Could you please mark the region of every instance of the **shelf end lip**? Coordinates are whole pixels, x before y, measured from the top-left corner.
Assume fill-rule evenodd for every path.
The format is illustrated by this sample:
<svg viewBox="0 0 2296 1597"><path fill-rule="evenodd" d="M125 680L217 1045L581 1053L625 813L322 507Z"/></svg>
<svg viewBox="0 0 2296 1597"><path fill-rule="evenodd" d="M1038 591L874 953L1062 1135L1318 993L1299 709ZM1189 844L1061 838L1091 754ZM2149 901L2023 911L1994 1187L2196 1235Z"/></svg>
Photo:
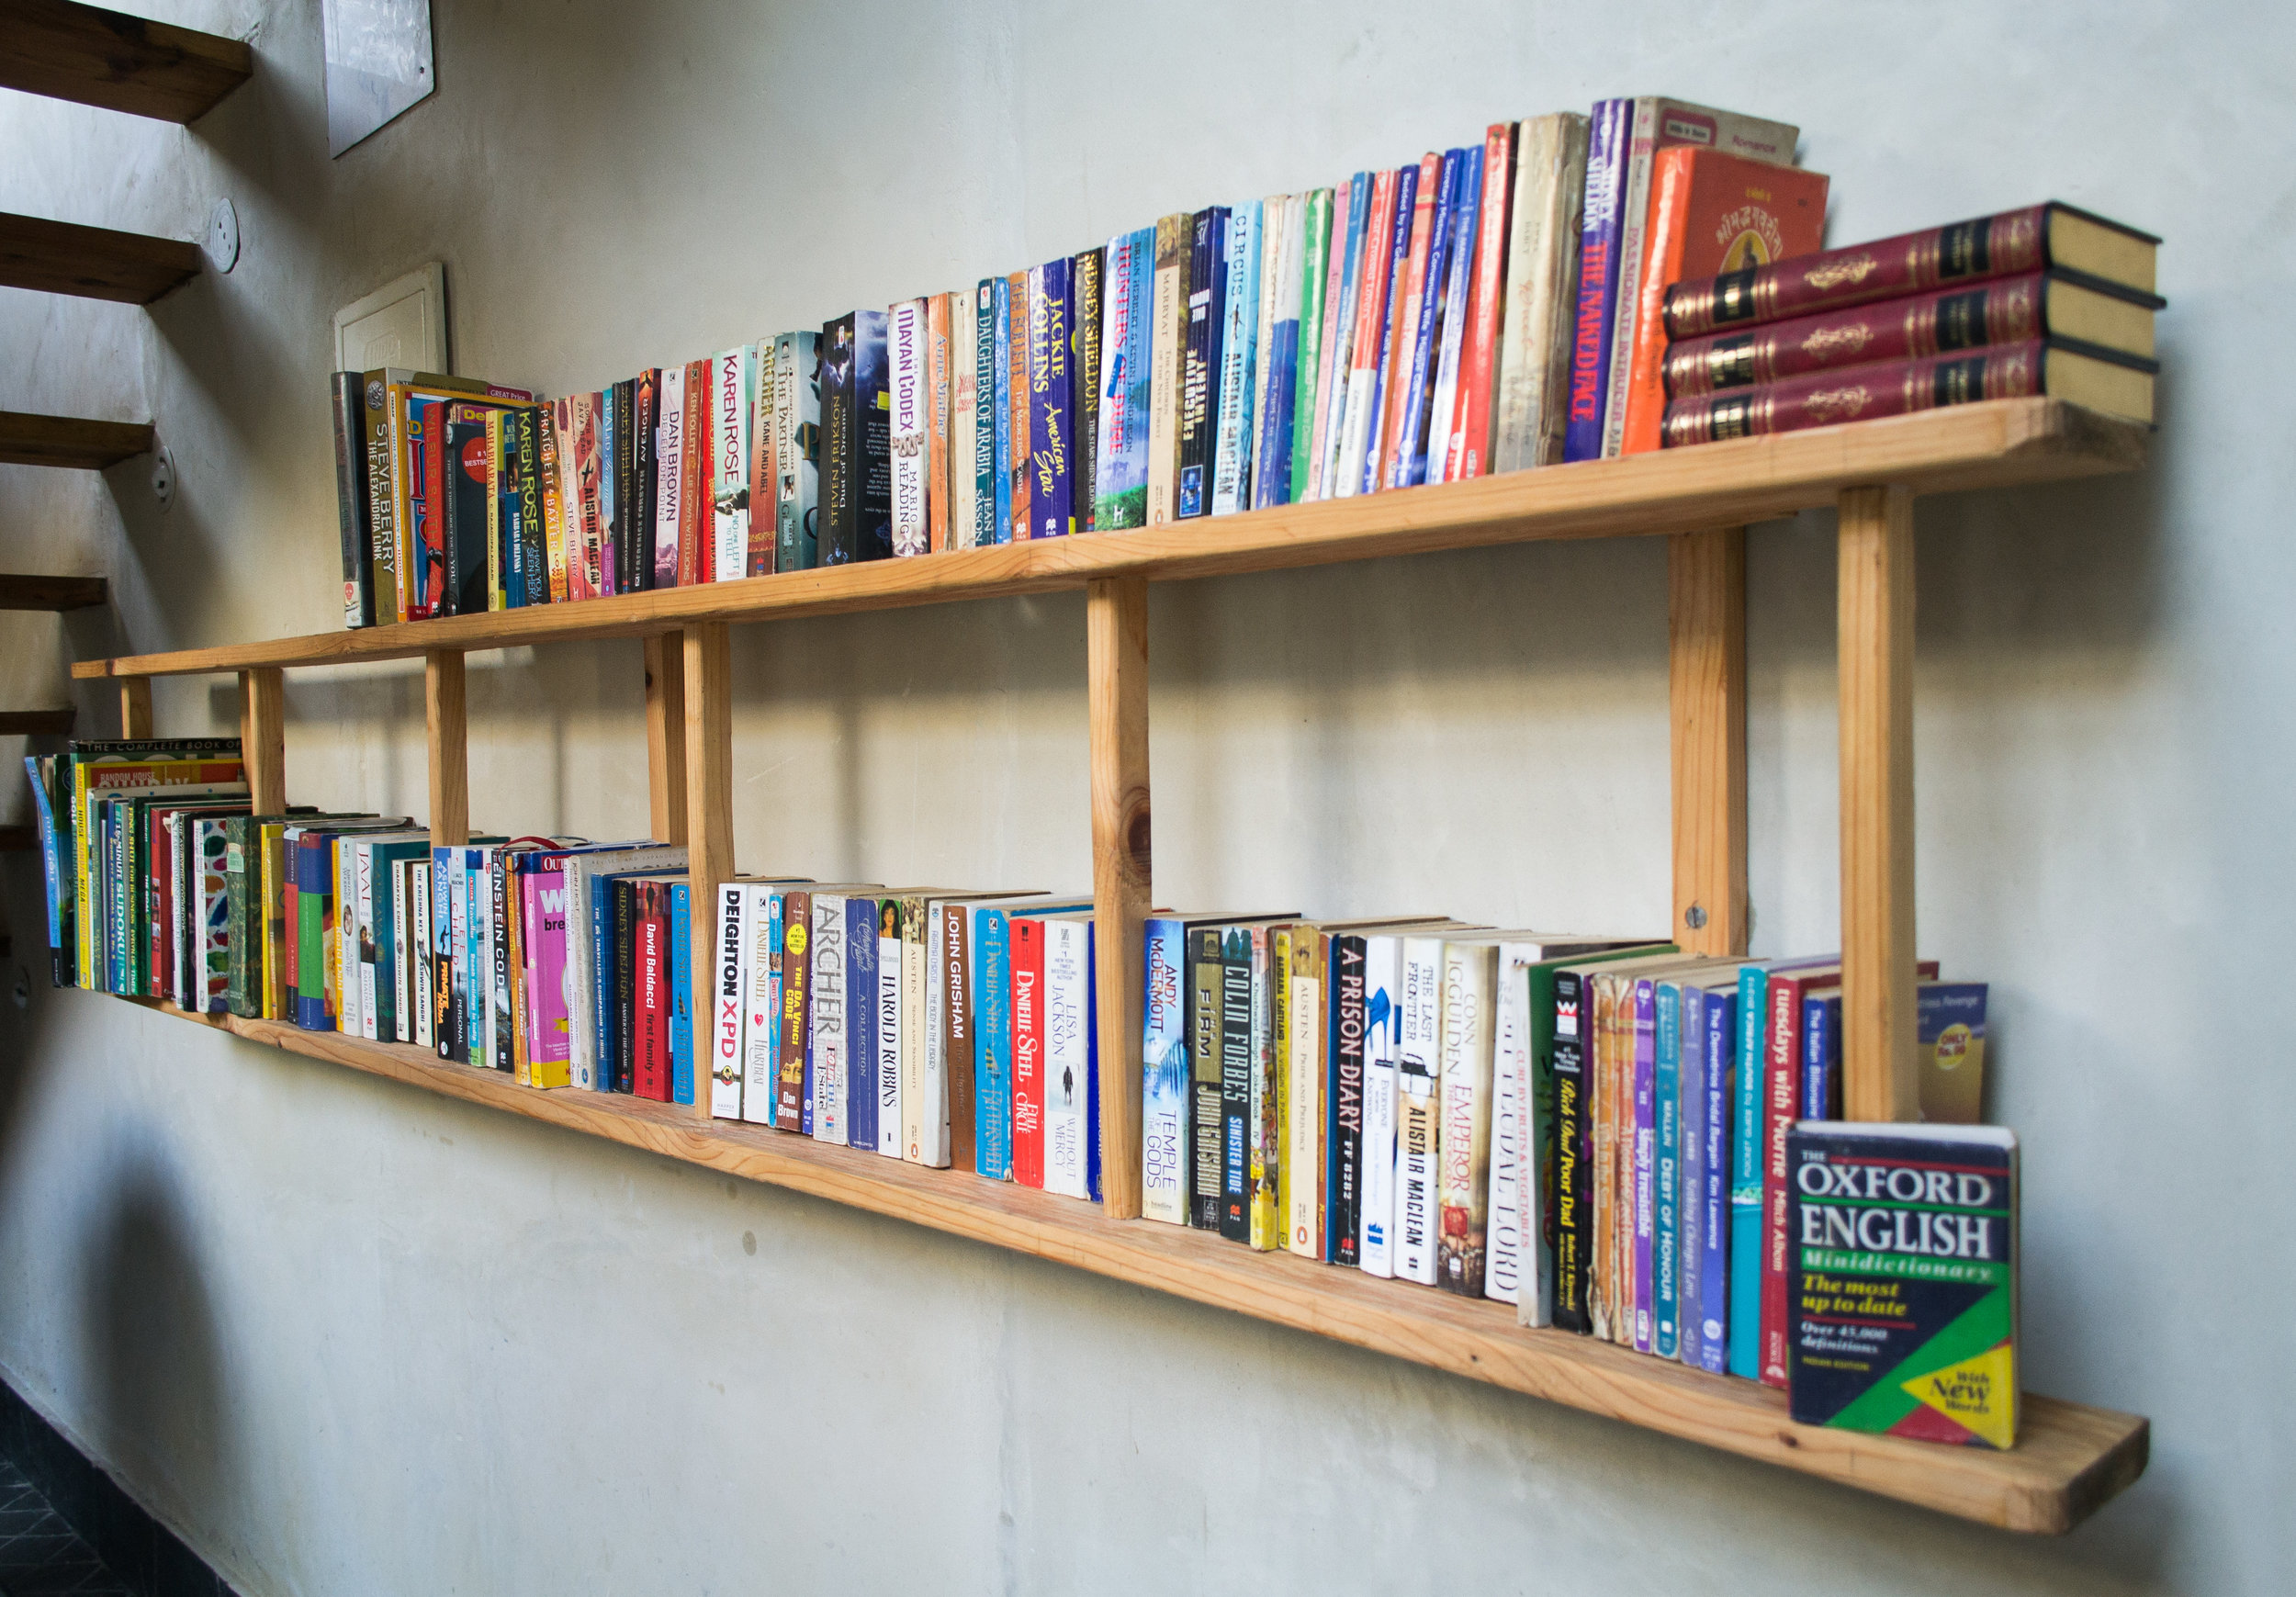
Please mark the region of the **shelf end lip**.
<svg viewBox="0 0 2296 1597"><path fill-rule="evenodd" d="M101 680L114 675L113 667L115 662L110 658L74 662L72 667L72 677L75 680Z"/></svg>

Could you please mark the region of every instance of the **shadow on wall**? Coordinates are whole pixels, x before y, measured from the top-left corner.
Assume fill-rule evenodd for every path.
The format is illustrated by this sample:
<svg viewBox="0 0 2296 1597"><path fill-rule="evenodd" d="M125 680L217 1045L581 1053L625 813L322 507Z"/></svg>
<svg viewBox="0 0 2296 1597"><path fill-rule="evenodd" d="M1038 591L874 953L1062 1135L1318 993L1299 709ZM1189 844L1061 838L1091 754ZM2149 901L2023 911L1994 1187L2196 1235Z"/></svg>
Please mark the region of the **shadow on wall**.
<svg viewBox="0 0 2296 1597"><path fill-rule="evenodd" d="M115 1127L93 1166L103 1173L80 1227L83 1432L93 1449L166 1520L202 1529L242 1522L242 1456L233 1400L210 1292L186 1210L186 1193L163 1145L130 1122Z"/></svg>

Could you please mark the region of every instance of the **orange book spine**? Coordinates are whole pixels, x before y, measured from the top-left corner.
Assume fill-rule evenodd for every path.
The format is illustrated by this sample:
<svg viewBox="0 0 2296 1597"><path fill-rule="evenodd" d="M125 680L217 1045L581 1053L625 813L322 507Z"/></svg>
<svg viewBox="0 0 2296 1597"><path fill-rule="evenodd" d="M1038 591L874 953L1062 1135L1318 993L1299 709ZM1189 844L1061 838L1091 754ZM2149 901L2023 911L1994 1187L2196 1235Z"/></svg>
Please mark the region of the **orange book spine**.
<svg viewBox="0 0 2296 1597"><path fill-rule="evenodd" d="M1441 185L1443 156L1433 151L1423 157L1419 169L1402 299L1390 310L1396 335L1390 343L1390 360L1383 382L1384 408L1374 484L1384 488L1391 482L1396 453L1405 430L1409 383L1422 302L1424 294L1435 214Z"/></svg>
<svg viewBox="0 0 2296 1597"><path fill-rule="evenodd" d="M1682 276L1694 148L1680 147L1658 152L1652 174L1653 188L1641 282L1637 287L1638 311L1626 396L1626 406L1621 451L1625 455L1660 448L1665 402L1663 364L1666 343L1661 313L1665 289Z"/></svg>
<svg viewBox="0 0 2296 1597"><path fill-rule="evenodd" d="M681 462L682 483L680 498L678 585L691 586L703 582L711 542L712 508L705 478L710 452L709 360L703 359L688 363L683 391L684 445Z"/></svg>

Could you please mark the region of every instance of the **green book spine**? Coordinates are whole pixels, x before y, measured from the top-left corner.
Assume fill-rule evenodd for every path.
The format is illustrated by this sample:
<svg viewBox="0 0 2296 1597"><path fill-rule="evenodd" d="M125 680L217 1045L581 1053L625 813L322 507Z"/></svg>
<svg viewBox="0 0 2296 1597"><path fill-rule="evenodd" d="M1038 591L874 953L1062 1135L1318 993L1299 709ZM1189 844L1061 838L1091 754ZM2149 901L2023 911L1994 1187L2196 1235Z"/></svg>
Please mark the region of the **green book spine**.
<svg viewBox="0 0 2296 1597"><path fill-rule="evenodd" d="M1289 503L1301 503L1307 497L1314 427L1320 399L1318 383L1322 350L1322 328L1334 191L1323 187L1307 196L1304 231L1304 265L1299 328L1299 343Z"/></svg>

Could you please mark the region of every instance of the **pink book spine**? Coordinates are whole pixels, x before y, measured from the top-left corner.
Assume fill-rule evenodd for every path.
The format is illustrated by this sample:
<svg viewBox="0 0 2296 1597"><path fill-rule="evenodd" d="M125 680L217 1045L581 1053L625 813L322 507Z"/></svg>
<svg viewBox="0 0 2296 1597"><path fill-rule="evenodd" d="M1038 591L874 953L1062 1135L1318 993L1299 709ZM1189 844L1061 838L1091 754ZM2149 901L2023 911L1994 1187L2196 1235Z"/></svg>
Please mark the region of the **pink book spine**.
<svg viewBox="0 0 2296 1597"><path fill-rule="evenodd" d="M529 1059L536 1063L559 1063L570 1061L568 1018L565 991L567 909L563 873L559 869L541 869L523 878L528 971Z"/></svg>

